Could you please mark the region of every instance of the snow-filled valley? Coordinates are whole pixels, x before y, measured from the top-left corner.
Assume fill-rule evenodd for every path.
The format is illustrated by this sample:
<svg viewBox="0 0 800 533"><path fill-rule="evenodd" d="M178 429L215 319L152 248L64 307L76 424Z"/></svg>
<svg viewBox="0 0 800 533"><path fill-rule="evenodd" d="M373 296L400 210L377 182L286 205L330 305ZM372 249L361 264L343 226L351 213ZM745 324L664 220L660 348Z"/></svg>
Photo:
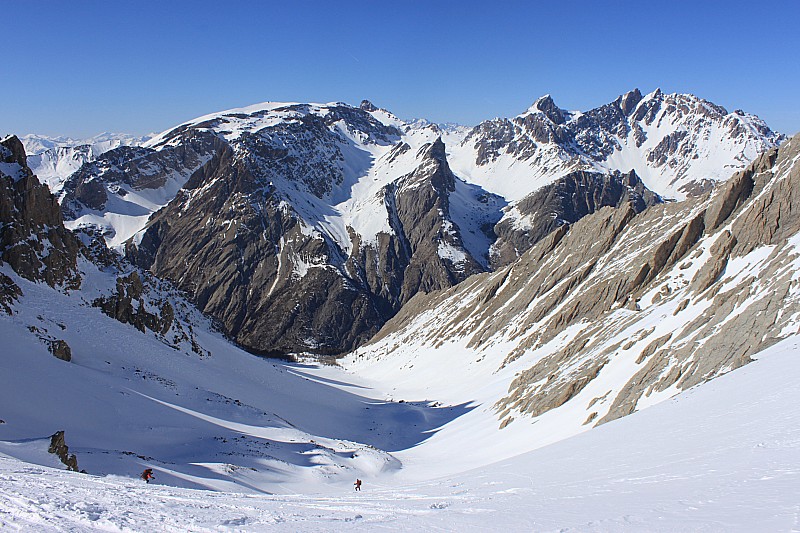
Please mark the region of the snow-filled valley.
<svg viewBox="0 0 800 533"><path fill-rule="evenodd" d="M9 530L52 531L126 530L195 531L239 530L244 531L434 530L455 531L799 531L800 507L797 488L800 481L800 392L795 379L800 374L799 339L794 336L760 354L756 362L656 406L565 441L497 463L487 453L484 466L459 472L461 451L474 446L481 435L496 430L471 424L450 435L450 454L437 460L440 467L415 473L422 479L411 483L392 473L365 475L363 492L355 493L351 485L355 470L319 485L319 475L272 482L269 495L252 490L256 472L244 473L225 466L197 465L193 469L213 487L210 477L228 477L229 481L217 481L216 489L236 488L248 494L186 489L141 482L133 472L147 465L155 466L157 482L191 483L191 476L172 477L179 467L130 456L108 457L99 462L128 461L130 475L79 474L23 462L9 457L35 445L4 443L0 453L0 526ZM320 430L325 417L348 421L339 431L356 438L371 431L374 418L353 415L383 402L368 398L383 394L338 369L250 361L271 368L300 393L316 388L316 409L304 413L303 420ZM224 436L232 421L219 419L220 407L208 401L203 412L215 414L213 420L203 424L198 414L186 414L196 427ZM120 441L134 448L148 440L141 427L116 427ZM392 406L387 412L400 421L415 410L407 403ZM425 442L403 453L418 458L427 456ZM89 462L93 456L76 444L78 454ZM276 442L252 437L254 447ZM456 411L447 425L463 425ZM237 426L233 433L249 434L245 426ZM176 442L174 457L182 452ZM166 428L146 428L148 433ZM168 395L151 391L152 397Z"/></svg>

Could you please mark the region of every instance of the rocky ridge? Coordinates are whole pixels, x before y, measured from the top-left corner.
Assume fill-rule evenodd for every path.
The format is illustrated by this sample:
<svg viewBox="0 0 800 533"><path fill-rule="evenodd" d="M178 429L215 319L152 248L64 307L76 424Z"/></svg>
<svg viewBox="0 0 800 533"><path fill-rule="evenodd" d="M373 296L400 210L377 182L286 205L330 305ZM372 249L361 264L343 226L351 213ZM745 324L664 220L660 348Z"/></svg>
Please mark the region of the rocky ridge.
<svg viewBox="0 0 800 533"><path fill-rule="evenodd" d="M635 89L609 103L585 112L561 110L550 95L542 96L525 113L513 118L500 118L483 122L474 128L452 150L459 163L454 169L458 175L469 175L479 184L513 201L557 178L578 170L606 172L617 170L624 172L634 170L649 188L664 197L679 199L700 195L745 166L760 153L779 144L785 137L773 131L759 118L739 110L733 112L690 94L667 94L658 90L646 95ZM535 183L532 188L519 187L512 182L524 180ZM513 179L497 180L505 174Z"/></svg>
<svg viewBox="0 0 800 533"><path fill-rule="evenodd" d="M663 203L663 199L645 186L633 170L625 174L617 171L607 174L597 172L577 171L567 175L523 198L513 206L513 216L507 216L495 225L494 232L498 237L492 247L492 267L497 268L509 264L534 245L560 226L573 223L605 206L620 208L628 204L636 214L657 203Z"/></svg>

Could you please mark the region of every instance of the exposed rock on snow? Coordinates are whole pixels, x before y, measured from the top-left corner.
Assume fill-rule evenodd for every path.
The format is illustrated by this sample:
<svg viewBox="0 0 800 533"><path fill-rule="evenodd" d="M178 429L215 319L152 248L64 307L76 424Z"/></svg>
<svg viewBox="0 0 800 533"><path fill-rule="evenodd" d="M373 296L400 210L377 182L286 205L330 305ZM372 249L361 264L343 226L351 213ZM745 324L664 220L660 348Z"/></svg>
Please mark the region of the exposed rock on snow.
<svg viewBox="0 0 800 533"><path fill-rule="evenodd" d="M61 430L51 436L48 452L57 456L62 463L71 471L77 472L79 471L76 454L69 454L69 448L65 441L65 431Z"/></svg>
<svg viewBox="0 0 800 533"><path fill-rule="evenodd" d="M54 357L61 360L68 362L72 361L72 353L71 349L67 343L63 340L53 340L48 342L48 348Z"/></svg>
<svg viewBox="0 0 800 533"><path fill-rule="evenodd" d="M147 311L143 298L144 288L142 281L138 273L135 271L127 276L121 276L117 278L116 293L109 297L102 297L95 300L93 305L102 309L105 314L121 322L133 325L141 331L150 330L163 335L173 326L174 314L173 308L168 301L164 301L157 313L151 313Z"/></svg>

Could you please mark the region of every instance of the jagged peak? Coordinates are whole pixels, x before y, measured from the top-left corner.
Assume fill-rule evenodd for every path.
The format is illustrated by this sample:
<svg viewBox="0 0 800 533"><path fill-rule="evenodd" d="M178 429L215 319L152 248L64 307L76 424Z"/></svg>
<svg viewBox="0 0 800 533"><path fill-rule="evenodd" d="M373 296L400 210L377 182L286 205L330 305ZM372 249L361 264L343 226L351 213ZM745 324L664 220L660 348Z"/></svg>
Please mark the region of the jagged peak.
<svg viewBox="0 0 800 533"><path fill-rule="evenodd" d="M359 107L363 110L369 112L373 112L378 111L379 108L372 103L371 101L365 99L363 100L362 100Z"/></svg>
<svg viewBox="0 0 800 533"><path fill-rule="evenodd" d="M431 158L443 161L446 161L446 147L440 135L432 143L426 143L419 148L418 155L419 158Z"/></svg>
<svg viewBox="0 0 800 533"><path fill-rule="evenodd" d="M545 94L537 99L528 110L527 113L533 113L540 112L555 124L563 124L566 120L564 111L557 106L550 94Z"/></svg>
<svg viewBox="0 0 800 533"><path fill-rule="evenodd" d="M634 89L618 97L615 102L618 105L625 115L630 115L635 109L638 104L643 98L642 94L638 88L634 88Z"/></svg>
<svg viewBox="0 0 800 533"><path fill-rule="evenodd" d="M663 97L663 93L660 87L658 87L653 91L645 96L645 99L660 99Z"/></svg>

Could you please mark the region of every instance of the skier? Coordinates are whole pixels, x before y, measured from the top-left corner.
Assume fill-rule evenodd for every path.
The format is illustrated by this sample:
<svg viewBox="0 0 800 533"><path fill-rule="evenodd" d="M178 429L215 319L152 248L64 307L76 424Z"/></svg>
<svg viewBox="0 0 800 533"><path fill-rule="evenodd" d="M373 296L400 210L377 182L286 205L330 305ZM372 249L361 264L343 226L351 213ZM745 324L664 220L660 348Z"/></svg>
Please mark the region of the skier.
<svg viewBox="0 0 800 533"><path fill-rule="evenodd" d="M152 479L154 479L153 471L152 468L148 468L143 471L143 472L140 477L147 483Z"/></svg>
<svg viewBox="0 0 800 533"><path fill-rule="evenodd" d="M360 479L357 479L355 483L354 482L355 490L356 491L360 491L362 482Z"/></svg>

